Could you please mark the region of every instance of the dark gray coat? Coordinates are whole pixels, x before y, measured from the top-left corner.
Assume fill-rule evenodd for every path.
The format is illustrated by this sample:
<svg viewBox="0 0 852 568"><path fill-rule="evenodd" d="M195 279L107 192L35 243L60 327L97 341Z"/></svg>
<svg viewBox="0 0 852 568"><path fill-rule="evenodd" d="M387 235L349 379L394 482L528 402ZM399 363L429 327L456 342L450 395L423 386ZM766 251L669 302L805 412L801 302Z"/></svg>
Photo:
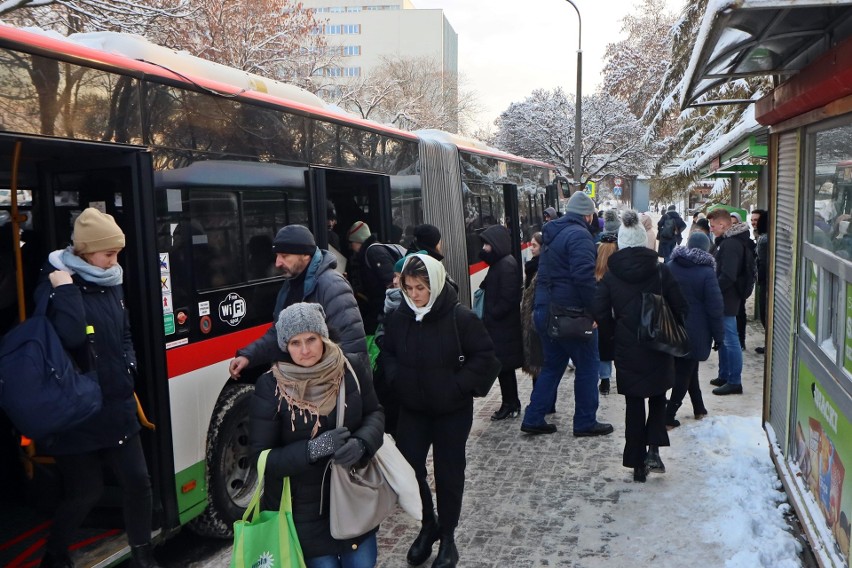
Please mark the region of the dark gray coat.
<svg viewBox="0 0 852 568"><path fill-rule="evenodd" d="M592 313L598 322L615 319L614 357L617 373L617 388L621 395L644 398L663 394L674 385L674 357L648 348L637 342L642 292L662 293L675 316L684 322L688 311L688 305L677 283L666 266L659 264L656 252L643 246L623 249L614 252L608 262L609 270L598 284Z"/></svg>
<svg viewBox="0 0 852 568"><path fill-rule="evenodd" d="M481 235L483 241L491 245L492 249L490 253L481 252L481 257L490 267L480 287L485 291L483 315L483 322L494 344L495 351L504 369L517 369L523 365L523 342L521 321L522 279L521 269L516 259L511 253L511 239L507 229L497 224L485 230Z"/></svg>
<svg viewBox="0 0 852 568"><path fill-rule="evenodd" d="M337 262L333 254L318 248L306 269L303 298L299 301L321 304L326 314L326 322L339 333L341 347L346 354L363 354L365 362L367 351L364 326L351 286L341 274L336 270ZM285 355L278 346L277 335L274 323L282 310L289 306L286 302L290 286L289 280L285 280L277 297L272 316L273 325L257 340L237 351L237 355L247 357L252 366L267 365L282 359Z"/></svg>
<svg viewBox="0 0 852 568"><path fill-rule="evenodd" d="M305 422L297 415L294 432L291 428L289 404L275 395L276 380L269 371L258 379L250 404L249 438L254 460L263 450L273 448L267 459L264 489L261 505L262 510L278 510L284 477L290 477L294 522L305 557L309 558L352 551L352 544L360 543L370 533L348 540L336 540L330 535L329 520L329 476L322 477L329 459L323 459L313 465L308 461L307 445L314 421ZM370 373L363 367L359 357L349 357L358 377L358 383L347 368L345 375L346 399L344 425L349 428L351 435L362 440L366 448L365 460L374 455L383 442L384 414L375 393ZM338 408L328 416L320 418L319 434L336 427ZM324 496L323 507L320 511L320 495Z"/></svg>

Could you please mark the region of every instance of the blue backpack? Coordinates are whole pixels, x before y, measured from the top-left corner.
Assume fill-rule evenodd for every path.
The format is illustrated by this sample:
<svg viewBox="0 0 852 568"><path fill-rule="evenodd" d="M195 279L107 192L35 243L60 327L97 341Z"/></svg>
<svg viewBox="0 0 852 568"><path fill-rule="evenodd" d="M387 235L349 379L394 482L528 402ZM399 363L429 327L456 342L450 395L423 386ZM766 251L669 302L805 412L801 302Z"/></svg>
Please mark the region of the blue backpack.
<svg viewBox="0 0 852 568"><path fill-rule="evenodd" d="M8 332L0 342L0 405L17 429L27 437L38 440L74 427L101 410L102 406L102 394L95 370L85 373L78 371L65 350L52 324L46 315L47 300L46 296L37 306L32 316Z"/></svg>

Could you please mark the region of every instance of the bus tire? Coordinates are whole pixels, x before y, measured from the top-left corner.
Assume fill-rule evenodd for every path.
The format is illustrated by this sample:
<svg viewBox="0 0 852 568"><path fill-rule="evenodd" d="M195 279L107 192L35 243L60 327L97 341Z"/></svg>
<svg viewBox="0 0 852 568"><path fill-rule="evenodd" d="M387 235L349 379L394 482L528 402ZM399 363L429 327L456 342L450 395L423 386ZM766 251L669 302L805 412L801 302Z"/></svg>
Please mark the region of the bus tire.
<svg viewBox="0 0 852 568"><path fill-rule="evenodd" d="M250 384L228 384L220 395L215 407L208 432L206 453L207 469L208 505L203 514L189 522L188 527L196 534L207 537L228 538L233 537L233 522L241 518L249 502L257 482L256 470L252 462L248 436L249 406L254 387Z"/></svg>

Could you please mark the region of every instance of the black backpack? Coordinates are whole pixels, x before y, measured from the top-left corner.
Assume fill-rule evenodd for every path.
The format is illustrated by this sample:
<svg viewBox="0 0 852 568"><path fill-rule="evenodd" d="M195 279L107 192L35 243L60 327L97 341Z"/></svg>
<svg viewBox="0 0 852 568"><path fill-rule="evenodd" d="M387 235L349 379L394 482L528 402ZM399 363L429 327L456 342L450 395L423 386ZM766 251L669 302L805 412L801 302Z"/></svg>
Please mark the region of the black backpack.
<svg viewBox="0 0 852 568"><path fill-rule="evenodd" d="M64 348L52 324L46 315L47 299L47 295L38 304L32 316L8 332L0 342L0 405L17 429L27 437L38 440L77 426L102 409L102 395L96 372L83 373L77 370Z"/></svg>
<svg viewBox="0 0 852 568"><path fill-rule="evenodd" d="M376 247L384 248L392 258L394 263L405 256L407 251L403 245L387 243L371 243L368 247L364 257L366 266L373 271L377 267L373 265L370 259L370 251Z"/></svg>
<svg viewBox="0 0 852 568"><path fill-rule="evenodd" d="M673 216L667 215L663 222L662 226L659 230L658 236L658 240L667 240L674 239L676 235L676 222Z"/></svg>

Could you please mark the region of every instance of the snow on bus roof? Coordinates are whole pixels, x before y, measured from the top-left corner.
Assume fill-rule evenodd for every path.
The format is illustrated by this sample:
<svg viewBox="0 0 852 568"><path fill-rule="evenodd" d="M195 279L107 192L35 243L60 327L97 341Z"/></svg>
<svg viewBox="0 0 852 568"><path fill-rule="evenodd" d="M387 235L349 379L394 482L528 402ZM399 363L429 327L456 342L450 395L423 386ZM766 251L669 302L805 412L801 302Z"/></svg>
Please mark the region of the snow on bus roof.
<svg viewBox="0 0 852 568"><path fill-rule="evenodd" d="M514 155L490 146L478 140L460 135L434 129L415 130L415 134L422 139L453 144L463 150L470 151L475 153L488 155L513 161L518 161L548 168L553 168L553 166L547 163Z"/></svg>

